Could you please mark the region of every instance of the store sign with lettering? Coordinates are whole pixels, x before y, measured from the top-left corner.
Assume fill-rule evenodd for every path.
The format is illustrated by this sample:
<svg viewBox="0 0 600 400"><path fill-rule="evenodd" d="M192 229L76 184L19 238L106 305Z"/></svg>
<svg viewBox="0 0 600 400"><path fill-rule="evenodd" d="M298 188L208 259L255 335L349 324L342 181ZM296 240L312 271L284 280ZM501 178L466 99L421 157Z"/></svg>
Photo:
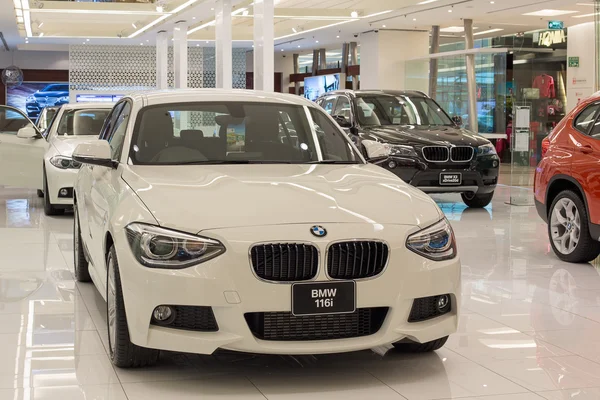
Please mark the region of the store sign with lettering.
<svg viewBox="0 0 600 400"><path fill-rule="evenodd" d="M567 36L564 29L561 30L547 31L540 32L538 39L538 46L549 47L560 44L565 44L567 41Z"/></svg>

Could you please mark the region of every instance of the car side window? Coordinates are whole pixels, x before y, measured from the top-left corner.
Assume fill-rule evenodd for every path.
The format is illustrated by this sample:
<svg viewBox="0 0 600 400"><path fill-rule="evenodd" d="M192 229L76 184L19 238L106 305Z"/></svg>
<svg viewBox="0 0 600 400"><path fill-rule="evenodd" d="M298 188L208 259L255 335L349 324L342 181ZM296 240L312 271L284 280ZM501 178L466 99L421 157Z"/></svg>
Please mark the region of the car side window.
<svg viewBox="0 0 600 400"><path fill-rule="evenodd" d="M130 116L131 106L129 102L125 102L118 115L112 128L111 133L108 139L111 149L111 158L114 160L119 160L122 150L128 121Z"/></svg>
<svg viewBox="0 0 600 400"><path fill-rule="evenodd" d="M334 107L335 100L335 96L330 96L332 97L325 98L322 103L322 107L327 113L331 115Z"/></svg>
<svg viewBox="0 0 600 400"><path fill-rule="evenodd" d="M582 111L580 113L574 120L574 128L587 135L592 125L596 119L597 113L600 107L600 104L594 104L589 106Z"/></svg>
<svg viewBox="0 0 600 400"><path fill-rule="evenodd" d="M100 132L99 139L104 140L108 140L112 132L112 128L115 124L116 120L119 115L124 103L124 102L116 105L111 111L107 117Z"/></svg>
<svg viewBox="0 0 600 400"><path fill-rule="evenodd" d="M347 119L349 120L350 118L350 104L349 99L345 96L339 96L338 98L332 115L339 115L343 116Z"/></svg>

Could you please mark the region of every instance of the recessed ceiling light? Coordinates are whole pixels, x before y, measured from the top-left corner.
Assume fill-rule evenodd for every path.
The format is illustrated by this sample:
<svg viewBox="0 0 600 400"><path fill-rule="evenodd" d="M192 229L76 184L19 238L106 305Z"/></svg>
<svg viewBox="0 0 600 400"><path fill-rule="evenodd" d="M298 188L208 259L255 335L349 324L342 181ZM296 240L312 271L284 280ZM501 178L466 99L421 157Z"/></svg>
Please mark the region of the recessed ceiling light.
<svg viewBox="0 0 600 400"><path fill-rule="evenodd" d="M296 47L300 48L302 46L299 45Z"/></svg>
<svg viewBox="0 0 600 400"><path fill-rule="evenodd" d="M207 39L206 41L207 45L209 42Z"/></svg>
<svg viewBox="0 0 600 400"><path fill-rule="evenodd" d="M358 12L356 11L352 11L350 15L351 15L352 18L357 18L358 16Z"/></svg>
<svg viewBox="0 0 600 400"><path fill-rule="evenodd" d="M596 13L589 13L591 14L586 14L571 16L574 18L578 18L591 17L597 15Z"/></svg>
<svg viewBox="0 0 600 400"><path fill-rule="evenodd" d="M199 47L201 45L197 44L196 43L196 47Z"/></svg>
<svg viewBox="0 0 600 400"><path fill-rule="evenodd" d="M211 11L214 11L214 7L213 8L212 6Z"/></svg>
<svg viewBox="0 0 600 400"><path fill-rule="evenodd" d="M194 20L197 18L195 16L191 18Z"/></svg>
<svg viewBox="0 0 600 400"><path fill-rule="evenodd" d="M579 11L561 10L548 9L544 9L535 12L527 13L526 13L522 15L533 16L550 17L568 14L576 13Z"/></svg>
<svg viewBox="0 0 600 400"><path fill-rule="evenodd" d="M88 42L91 40L89 38L85 40Z"/></svg>
<svg viewBox="0 0 600 400"><path fill-rule="evenodd" d="M417 18L413 18L413 21L417 21Z"/></svg>
<svg viewBox="0 0 600 400"><path fill-rule="evenodd" d="M449 9L448 12L451 13L454 11L451 9Z"/></svg>
<svg viewBox="0 0 600 400"><path fill-rule="evenodd" d="M495 4L495 1L490 1L490 4Z"/></svg>
<svg viewBox="0 0 600 400"><path fill-rule="evenodd" d="M285 50L283 49L279 50L282 52Z"/></svg>
<svg viewBox="0 0 600 400"><path fill-rule="evenodd" d="M319 41L317 40L314 42L319 43Z"/></svg>
<svg viewBox="0 0 600 400"><path fill-rule="evenodd" d="M386 25L384 24L381 26L384 28L386 28Z"/></svg>
<svg viewBox="0 0 600 400"><path fill-rule="evenodd" d="M337 34L336 38L340 38L339 34L338 36Z"/></svg>
<svg viewBox="0 0 600 400"><path fill-rule="evenodd" d="M145 44L143 43L143 42L139 44L141 45Z"/></svg>

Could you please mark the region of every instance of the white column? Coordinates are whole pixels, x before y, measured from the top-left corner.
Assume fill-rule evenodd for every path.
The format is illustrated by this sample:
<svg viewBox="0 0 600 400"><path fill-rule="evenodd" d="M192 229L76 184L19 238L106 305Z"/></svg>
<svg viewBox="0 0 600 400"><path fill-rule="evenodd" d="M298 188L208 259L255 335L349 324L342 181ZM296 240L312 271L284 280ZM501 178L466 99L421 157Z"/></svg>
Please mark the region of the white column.
<svg viewBox="0 0 600 400"><path fill-rule="evenodd" d="M215 5L216 35L216 88L232 89L232 35L231 0L217 0Z"/></svg>
<svg viewBox="0 0 600 400"><path fill-rule="evenodd" d="M179 21L175 23L173 34L174 43L173 41L174 70L175 88L187 88L188 63L187 32L188 26L186 21Z"/></svg>
<svg viewBox="0 0 600 400"><path fill-rule="evenodd" d="M168 33L165 31L159 31L157 35L156 44L156 85L157 89L168 89Z"/></svg>
<svg viewBox="0 0 600 400"><path fill-rule="evenodd" d="M429 55L429 33L425 31L392 31L382 30L377 33L373 32L361 34L360 88L365 90L374 89L406 89L406 59ZM410 87L414 89L428 91L428 78L422 88Z"/></svg>
<svg viewBox="0 0 600 400"><path fill-rule="evenodd" d="M274 92L274 0L256 0L254 3L254 89Z"/></svg>
<svg viewBox="0 0 600 400"><path fill-rule="evenodd" d="M478 133L477 97L476 77L475 70L475 54L470 54L466 56L466 68L467 86L469 105L469 127L472 132ZM469 50L474 48L473 20L469 19L465 19L464 22L465 44L465 49Z"/></svg>

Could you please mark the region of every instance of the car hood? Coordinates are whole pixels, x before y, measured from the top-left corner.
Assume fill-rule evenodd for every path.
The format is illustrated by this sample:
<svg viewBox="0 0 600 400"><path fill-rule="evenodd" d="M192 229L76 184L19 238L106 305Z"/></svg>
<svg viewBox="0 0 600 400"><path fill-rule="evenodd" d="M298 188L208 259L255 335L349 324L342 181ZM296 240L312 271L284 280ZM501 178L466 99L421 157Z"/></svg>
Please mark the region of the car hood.
<svg viewBox="0 0 600 400"><path fill-rule="evenodd" d="M32 95L35 97L59 97L68 96L70 92L66 91L49 91L43 92L45 91L39 91L41 92L36 92Z"/></svg>
<svg viewBox="0 0 600 400"><path fill-rule="evenodd" d="M477 146L490 143L488 140L467 130L448 126L420 126L408 125L406 126L391 126L369 127L364 129L364 132L374 136L385 142L398 144L421 145L444 145L467 146Z"/></svg>
<svg viewBox="0 0 600 400"><path fill-rule="evenodd" d="M391 173L375 165L281 165L252 164L247 165L157 166L127 166L121 176L142 200L161 226L192 232L197 232L208 229L287 224L355 223L382 224L399 224L425 227L439 220L441 213L434 201L422 192L408 185Z"/></svg>
<svg viewBox="0 0 600 400"><path fill-rule="evenodd" d="M71 156L76 147L80 144L84 143L98 140L97 136L69 136L67 137L63 136L59 136L52 139L52 144L56 149L59 154L65 156Z"/></svg>

